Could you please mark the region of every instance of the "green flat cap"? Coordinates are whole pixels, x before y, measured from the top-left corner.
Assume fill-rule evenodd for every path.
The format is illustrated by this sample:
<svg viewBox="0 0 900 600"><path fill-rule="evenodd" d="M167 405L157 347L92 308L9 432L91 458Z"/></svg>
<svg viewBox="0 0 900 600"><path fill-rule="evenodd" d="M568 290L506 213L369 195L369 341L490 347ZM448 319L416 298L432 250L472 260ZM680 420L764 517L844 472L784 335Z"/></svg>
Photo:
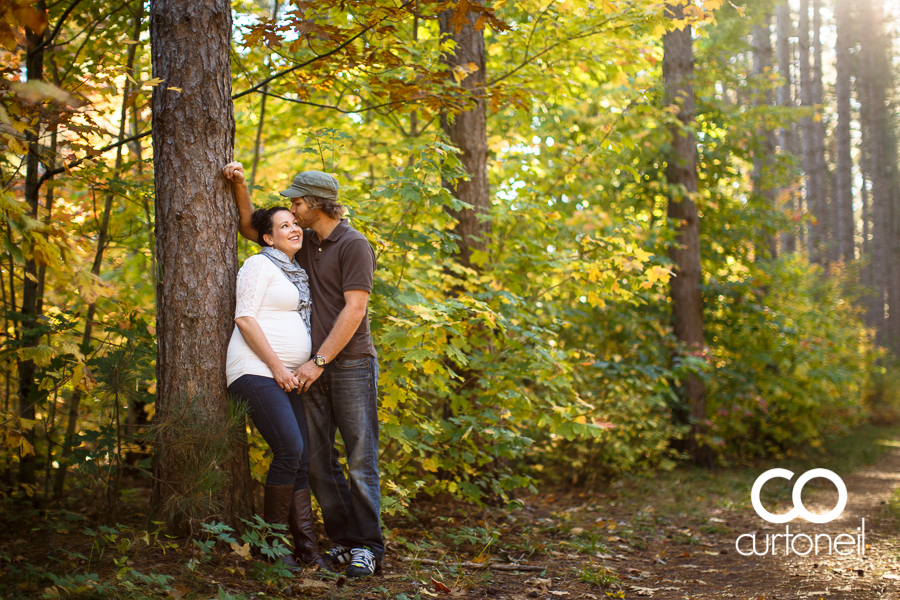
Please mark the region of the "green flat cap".
<svg viewBox="0 0 900 600"><path fill-rule="evenodd" d="M306 196L315 196L327 199L337 200L339 192L339 184L336 178L332 175L318 171L305 171L296 175L291 186L286 190L280 192L284 197L294 198Z"/></svg>

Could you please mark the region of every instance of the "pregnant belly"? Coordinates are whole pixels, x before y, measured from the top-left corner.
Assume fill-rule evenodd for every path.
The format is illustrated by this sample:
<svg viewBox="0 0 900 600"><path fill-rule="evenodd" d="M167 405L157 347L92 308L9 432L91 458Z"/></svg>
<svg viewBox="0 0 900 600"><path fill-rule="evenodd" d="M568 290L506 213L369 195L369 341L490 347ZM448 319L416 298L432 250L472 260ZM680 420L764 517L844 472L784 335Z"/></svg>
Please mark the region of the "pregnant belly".
<svg viewBox="0 0 900 600"><path fill-rule="evenodd" d="M311 342L307 328L301 316L295 311L270 314L260 313L257 318L261 328L273 350L286 367L293 369L301 365L309 359L311 350Z"/></svg>

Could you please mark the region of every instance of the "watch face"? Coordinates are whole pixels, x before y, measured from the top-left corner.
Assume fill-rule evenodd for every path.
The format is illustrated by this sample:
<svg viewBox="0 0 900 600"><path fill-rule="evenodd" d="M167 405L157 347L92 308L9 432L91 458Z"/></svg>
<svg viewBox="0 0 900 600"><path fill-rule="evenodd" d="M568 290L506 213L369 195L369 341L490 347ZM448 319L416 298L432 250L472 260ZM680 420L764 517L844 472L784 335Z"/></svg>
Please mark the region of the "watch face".
<svg viewBox="0 0 900 600"><path fill-rule="evenodd" d="M318 356L317 355L314 359L314 363L319 367L323 367L326 365L326 361L324 357Z"/></svg>

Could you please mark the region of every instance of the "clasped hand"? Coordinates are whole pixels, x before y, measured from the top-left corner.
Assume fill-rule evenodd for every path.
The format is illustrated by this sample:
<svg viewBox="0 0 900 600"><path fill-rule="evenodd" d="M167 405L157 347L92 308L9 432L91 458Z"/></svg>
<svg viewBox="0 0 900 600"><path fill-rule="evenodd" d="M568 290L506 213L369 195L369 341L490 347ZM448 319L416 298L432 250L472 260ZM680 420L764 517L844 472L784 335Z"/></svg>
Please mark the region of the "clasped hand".
<svg viewBox="0 0 900 600"><path fill-rule="evenodd" d="M296 376L286 367L282 365L282 366L274 371L274 378L280 387L286 392L290 392L300 387L300 382Z"/></svg>

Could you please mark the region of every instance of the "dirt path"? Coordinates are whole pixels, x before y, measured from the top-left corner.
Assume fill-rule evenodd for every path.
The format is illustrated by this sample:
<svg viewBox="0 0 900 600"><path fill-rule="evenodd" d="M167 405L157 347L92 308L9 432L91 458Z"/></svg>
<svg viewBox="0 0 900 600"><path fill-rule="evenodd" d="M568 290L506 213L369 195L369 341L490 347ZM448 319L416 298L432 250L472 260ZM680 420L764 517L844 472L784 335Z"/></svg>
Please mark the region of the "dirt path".
<svg viewBox="0 0 900 600"><path fill-rule="evenodd" d="M731 510L715 509L702 522L689 518L661 518L634 503L645 500L613 491L605 494L577 494L532 498L522 509L510 512L492 525L504 530L494 556L505 546L506 562L521 560L523 565L547 567L543 573L469 573L452 582L442 577L455 597L507 600L560 599L653 598L663 600L735 598L761 600L792 599L900 599L900 521L887 507L893 491L900 486L900 448L893 448L871 466L843 478L848 490L848 503L840 518L826 524L812 524L799 517L788 524L791 534L826 535L835 540L840 533L856 537L865 518L865 553L858 556L855 543L840 546L847 556L828 553L826 538L820 537L820 553L810 552L808 556L785 555L785 524L774 525L761 520L748 504ZM430 568L396 563L393 576L422 583L402 587L407 592L419 592L421 597L452 597L439 585L430 583ZM774 554L743 556L734 547L739 535L755 533L762 554L766 535L780 534ZM803 499L814 513L826 513L837 504L836 490L816 492L812 482ZM543 545L531 557L519 553L513 541L517 533ZM810 546L801 536L794 545L803 554ZM751 540L744 537L740 549L749 553ZM788 506L766 508L776 514L789 510ZM362 598L381 598L376 593Z"/></svg>
<svg viewBox="0 0 900 600"><path fill-rule="evenodd" d="M667 558L656 556L637 575L640 579L625 584L626 597L649 596L659 599L704 598L755 598L776 599L798 598L859 599L900 599L900 530L897 519L886 507L892 493L900 484L900 449L894 448L871 466L844 478L848 493L848 503L841 517L827 524L813 524L799 518L789 524L791 534L827 534L832 538L844 533L857 537L864 518L866 553L860 557L852 544L840 547L849 556L828 555L825 537L818 538L821 543L818 556L813 551L807 556L785 555L785 525L768 524L754 513L712 516L710 521L723 523L734 532L715 536L702 551L687 548L679 554L680 549L666 551ZM766 535L782 534L775 542L775 556L770 552L765 556L743 556L735 550L735 541L739 535L756 531L757 551L763 553ZM837 492L815 494L809 508L823 514L836 505ZM811 546L801 536L794 547L803 554ZM744 537L740 549L745 552L751 551L750 539Z"/></svg>

